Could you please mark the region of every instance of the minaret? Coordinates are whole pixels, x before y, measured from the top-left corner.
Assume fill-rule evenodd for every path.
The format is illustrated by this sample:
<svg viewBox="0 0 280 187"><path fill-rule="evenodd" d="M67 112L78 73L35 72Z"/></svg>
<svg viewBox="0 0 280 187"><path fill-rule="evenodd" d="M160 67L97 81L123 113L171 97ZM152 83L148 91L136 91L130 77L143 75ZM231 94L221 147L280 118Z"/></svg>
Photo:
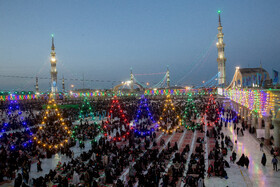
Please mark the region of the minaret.
<svg viewBox="0 0 280 187"><path fill-rule="evenodd" d="M221 11L219 10L218 12L219 18L218 35L217 33L218 42L216 44L218 51L218 56L217 60L218 64L218 70L219 76L218 81L220 86L221 85L225 86L226 82L226 78L225 65L226 60L224 52L224 49L225 45L223 41L224 34L222 32L221 19L220 15Z"/></svg>
<svg viewBox="0 0 280 187"><path fill-rule="evenodd" d="M52 39L51 54L51 60L50 58L51 66L51 91L53 94L57 93L57 77L56 62L57 62L56 57L54 42L54 36L52 33Z"/></svg>
<svg viewBox="0 0 280 187"><path fill-rule="evenodd" d="M130 79L131 83L130 81L131 86L130 84L131 90L132 91L133 91L134 81L133 73L132 72L132 68L130 68Z"/></svg>
<svg viewBox="0 0 280 187"><path fill-rule="evenodd" d="M65 92L65 86L64 77L63 75L62 84L62 88L64 94Z"/></svg>
<svg viewBox="0 0 280 187"><path fill-rule="evenodd" d="M167 88L170 88L170 77L169 66L167 66L167 74L166 72L167 78Z"/></svg>
<svg viewBox="0 0 280 187"><path fill-rule="evenodd" d="M40 93L39 92L38 81L38 77L36 77L36 84L35 88L36 90L36 94Z"/></svg>

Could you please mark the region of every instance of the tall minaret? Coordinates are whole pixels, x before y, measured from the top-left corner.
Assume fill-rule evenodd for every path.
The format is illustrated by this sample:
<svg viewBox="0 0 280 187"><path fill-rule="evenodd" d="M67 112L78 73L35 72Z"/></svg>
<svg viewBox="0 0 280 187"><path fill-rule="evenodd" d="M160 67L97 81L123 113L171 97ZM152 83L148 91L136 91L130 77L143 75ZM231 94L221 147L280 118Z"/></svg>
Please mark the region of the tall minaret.
<svg viewBox="0 0 280 187"><path fill-rule="evenodd" d="M133 73L132 72L132 68L130 68L130 80L131 78L130 82L131 80L130 84L132 85L130 85L131 89L131 91L133 91L134 81Z"/></svg>
<svg viewBox="0 0 280 187"><path fill-rule="evenodd" d="M36 87L35 85L36 90L36 94L39 93L38 78L37 76L36 78Z"/></svg>
<svg viewBox="0 0 280 187"><path fill-rule="evenodd" d="M224 87L226 83L226 79L225 64L226 60L224 52L224 49L225 45L223 41L224 34L222 32L221 19L220 15L221 11L219 10L218 12L219 18L218 35L217 33L218 42L216 43L218 51L218 56L217 60L218 64L218 69L219 77L218 79L219 85L224 85Z"/></svg>
<svg viewBox="0 0 280 187"><path fill-rule="evenodd" d="M167 66L167 74L166 72L167 78L167 88L170 88L170 77L169 66Z"/></svg>
<svg viewBox="0 0 280 187"><path fill-rule="evenodd" d="M63 75L62 84L62 90L64 94L65 92L65 84L64 77Z"/></svg>
<svg viewBox="0 0 280 187"><path fill-rule="evenodd" d="M50 58L51 66L51 92L55 94L56 92L57 94L57 77L56 62L57 62L56 57L54 42L54 36L52 33L52 39L51 54L51 60Z"/></svg>

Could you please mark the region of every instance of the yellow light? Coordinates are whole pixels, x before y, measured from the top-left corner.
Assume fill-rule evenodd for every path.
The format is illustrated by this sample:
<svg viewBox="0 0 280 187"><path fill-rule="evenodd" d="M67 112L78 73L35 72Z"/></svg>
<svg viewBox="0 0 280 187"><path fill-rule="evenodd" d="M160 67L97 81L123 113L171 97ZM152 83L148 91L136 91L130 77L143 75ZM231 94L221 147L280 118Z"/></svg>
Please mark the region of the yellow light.
<svg viewBox="0 0 280 187"><path fill-rule="evenodd" d="M41 126L38 128L42 129L44 127Z"/></svg>

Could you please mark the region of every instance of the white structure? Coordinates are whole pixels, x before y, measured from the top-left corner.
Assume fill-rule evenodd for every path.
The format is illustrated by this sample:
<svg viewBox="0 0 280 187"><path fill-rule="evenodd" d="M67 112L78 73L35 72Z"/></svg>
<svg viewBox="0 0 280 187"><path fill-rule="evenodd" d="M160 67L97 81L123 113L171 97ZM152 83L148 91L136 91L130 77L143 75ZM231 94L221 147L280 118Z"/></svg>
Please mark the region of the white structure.
<svg viewBox="0 0 280 187"><path fill-rule="evenodd" d="M55 94L56 92L57 94L57 77L56 62L57 62L56 57L55 49L54 44L54 37L52 34L52 40L51 55L51 60L50 58L51 66L51 93Z"/></svg>
<svg viewBox="0 0 280 187"><path fill-rule="evenodd" d="M218 51L218 56L217 60L218 64L219 80L218 79L219 85L225 85L226 83L226 79L225 64L226 60L224 52L224 49L225 45L223 41L224 34L222 32L221 19L220 15L220 11L218 11L219 17L219 22L217 38L218 38L218 42L216 44Z"/></svg>

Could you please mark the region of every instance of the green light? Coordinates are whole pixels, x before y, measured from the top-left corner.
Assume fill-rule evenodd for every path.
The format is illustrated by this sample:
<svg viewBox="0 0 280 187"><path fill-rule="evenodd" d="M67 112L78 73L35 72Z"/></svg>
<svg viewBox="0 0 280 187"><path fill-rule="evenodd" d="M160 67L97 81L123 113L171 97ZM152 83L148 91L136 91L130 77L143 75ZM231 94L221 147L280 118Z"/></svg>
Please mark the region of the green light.
<svg viewBox="0 0 280 187"><path fill-rule="evenodd" d="M221 12L221 10L218 10L217 13L220 14Z"/></svg>
<svg viewBox="0 0 280 187"><path fill-rule="evenodd" d="M51 34L51 37L54 37L54 34Z"/></svg>

